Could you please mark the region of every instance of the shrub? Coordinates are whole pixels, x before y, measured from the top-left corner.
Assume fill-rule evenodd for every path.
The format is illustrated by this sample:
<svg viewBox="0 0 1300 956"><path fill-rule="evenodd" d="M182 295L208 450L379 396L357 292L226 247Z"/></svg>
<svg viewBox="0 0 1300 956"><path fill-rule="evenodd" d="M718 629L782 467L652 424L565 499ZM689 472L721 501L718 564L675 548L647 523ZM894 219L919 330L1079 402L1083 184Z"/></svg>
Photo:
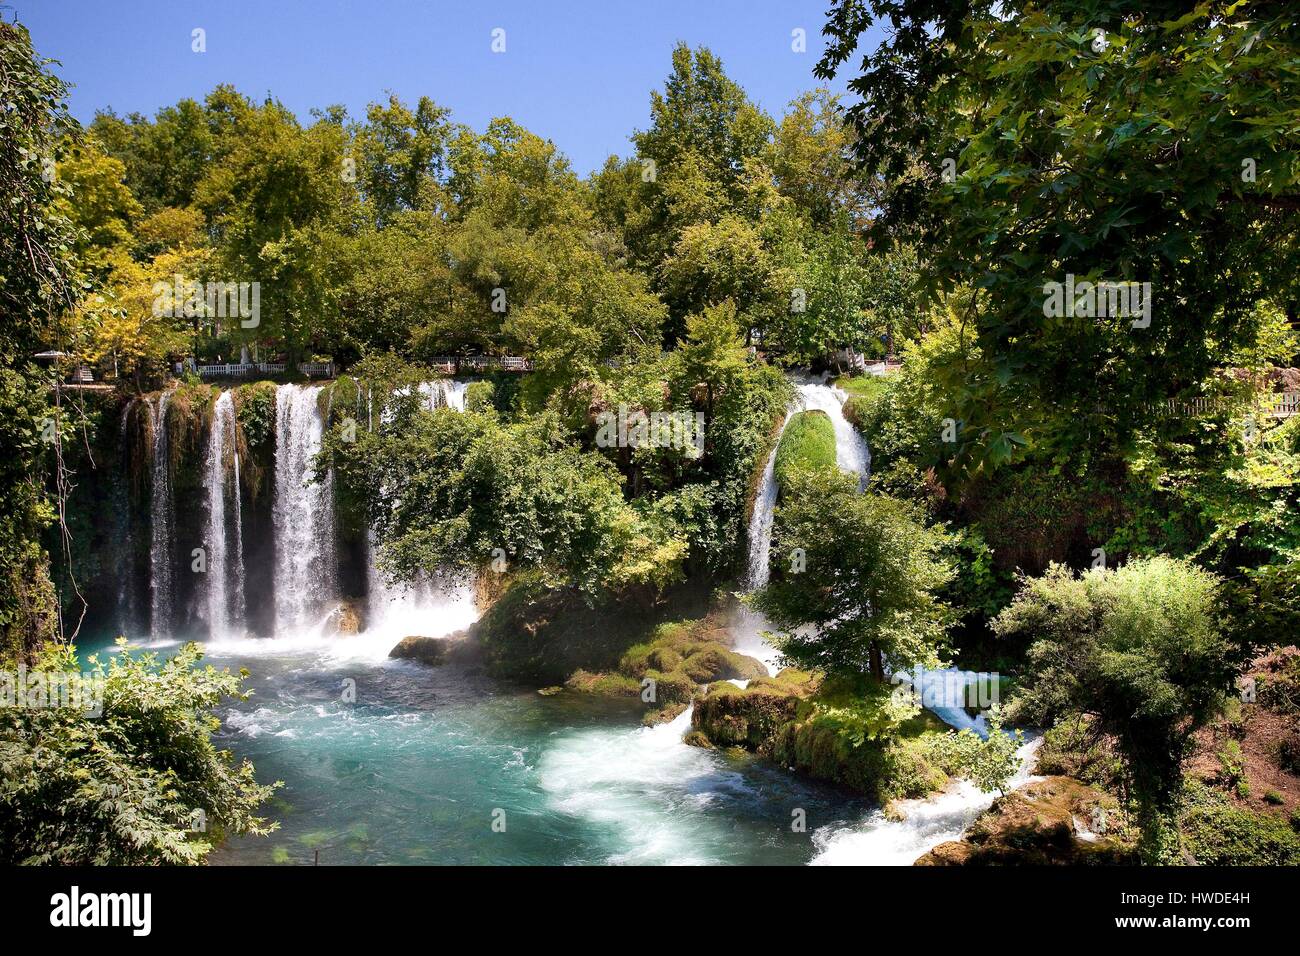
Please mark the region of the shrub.
<svg viewBox="0 0 1300 956"><path fill-rule="evenodd" d="M785 429L778 447L775 465L775 473L778 484L783 493L789 488L794 472L801 469L832 468L836 465L836 444L833 424L828 415L820 410L810 410L793 415Z"/></svg>
<svg viewBox="0 0 1300 956"><path fill-rule="evenodd" d="M202 653L196 644L185 644L174 657L161 662L154 653L132 656L123 644L105 663L94 654L87 659L90 677L103 680L102 715L93 716L76 707L0 707L0 861L7 864L128 865L200 863L222 836L233 834L267 834L277 826L255 815L258 808L280 784L258 785L251 762L236 764L229 753L215 748L210 735L218 724L211 712L222 699L247 697L240 690L242 676L197 665ZM47 652L41 670L76 672L79 666L72 647Z"/></svg>
<svg viewBox="0 0 1300 956"><path fill-rule="evenodd" d="M496 389L494 384L490 381L473 381L466 387L465 406L467 411L476 412L484 412L495 407L495 399Z"/></svg>
<svg viewBox="0 0 1300 956"><path fill-rule="evenodd" d="M1195 732L1217 714L1235 678L1234 650L1219 624L1220 579L1185 561L1155 558L1134 561L1113 571L1097 569L1078 577L1062 566L1053 565L1043 577L1025 580L1013 603L994 620L993 629L1001 637L1036 639L1029 652L1030 673L1018 702L1020 717L1041 722L1074 713L1090 715L1092 732L1112 737L1123 759L1142 830L1141 852L1148 863L1177 858L1177 833L1174 828L1182 786L1182 769Z"/></svg>
<svg viewBox="0 0 1300 956"><path fill-rule="evenodd" d="M1191 790L1181 825L1185 848L1200 865L1300 865L1300 837L1287 822L1272 814L1253 811L1235 806L1210 791L1198 787Z"/></svg>

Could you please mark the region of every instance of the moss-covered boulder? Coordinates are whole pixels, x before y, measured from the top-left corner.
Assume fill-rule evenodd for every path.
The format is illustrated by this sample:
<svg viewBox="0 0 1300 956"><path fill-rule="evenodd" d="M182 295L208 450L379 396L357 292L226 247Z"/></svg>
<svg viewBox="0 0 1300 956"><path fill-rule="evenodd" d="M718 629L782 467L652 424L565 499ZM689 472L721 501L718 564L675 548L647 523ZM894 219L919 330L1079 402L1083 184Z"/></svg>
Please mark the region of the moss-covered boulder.
<svg viewBox="0 0 1300 956"><path fill-rule="evenodd" d="M816 676L788 668L774 678L756 678L743 688L726 681L711 684L706 695L696 699L692 727L715 747L739 746L797 772L851 788L881 802L897 797L922 797L943 787L950 780L943 749L937 745L948 731L927 711L900 723L884 714L887 691L870 692L820 680ZM879 698L881 715L876 723L874 699Z"/></svg>
<svg viewBox="0 0 1300 956"><path fill-rule="evenodd" d="M669 704L658 709L647 712L642 718L642 725L649 727L671 722L681 715L687 709L688 703L681 702Z"/></svg>
<svg viewBox="0 0 1300 956"><path fill-rule="evenodd" d="M656 631L667 619L686 617L702 618L708 613L711 590L706 582L693 580L658 594L631 589L592 603L574 588L549 588L535 574L514 574L471 630L483 648L489 670L498 677L540 684L564 682L576 671L615 671L639 678L652 666L646 661L637 675L622 668L621 659L632 646L653 643ZM479 577L490 579L490 573Z"/></svg>
<svg viewBox="0 0 1300 956"><path fill-rule="evenodd" d="M606 672L596 673L580 670L574 673L565 684L572 689L611 696L641 696L645 702L658 708L686 704L707 684L718 681L766 678L768 672L761 662L733 650L724 643L731 639L712 614L698 619L663 622L654 627L648 639L626 648L613 668Z"/></svg>
<svg viewBox="0 0 1300 956"><path fill-rule="evenodd" d="M389 653L389 658L410 660L432 666L454 665L472 672L478 670L482 664L481 650L468 631L460 630L440 638L421 636L409 636L402 639Z"/></svg>
<svg viewBox="0 0 1300 956"><path fill-rule="evenodd" d="M961 840L941 844L919 858L914 864L923 866L1028 864L1035 865L1063 865L1116 864L1137 862L1131 836L1117 828L1121 818L1115 800L1090 786L1069 777L1053 776L1028 784L1000 798L974 821Z"/></svg>
<svg viewBox="0 0 1300 956"><path fill-rule="evenodd" d="M767 669L760 661L734 651L715 642L707 642L691 652L680 664L678 668L696 683L709 683L725 680L750 680L766 678L768 674Z"/></svg>
<svg viewBox="0 0 1300 956"><path fill-rule="evenodd" d="M776 678L761 677L752 680L744 689L726 680L710 684L705 695L697 700L692 715L692 727L702 733L714 746L741 746L758 753L770 753L770 744L784 726L795 720L800 706L816 685L806 674L788 669Z"/></svg>
<svg viewBox="0 0 1300 956"><path fill-rule="evenodd" d="M635 697L641 693L641 685L637 679L617 673L603 672L590 672L579 668L567 679L564 686L569 690L601 696L616 697Z"/></svg>

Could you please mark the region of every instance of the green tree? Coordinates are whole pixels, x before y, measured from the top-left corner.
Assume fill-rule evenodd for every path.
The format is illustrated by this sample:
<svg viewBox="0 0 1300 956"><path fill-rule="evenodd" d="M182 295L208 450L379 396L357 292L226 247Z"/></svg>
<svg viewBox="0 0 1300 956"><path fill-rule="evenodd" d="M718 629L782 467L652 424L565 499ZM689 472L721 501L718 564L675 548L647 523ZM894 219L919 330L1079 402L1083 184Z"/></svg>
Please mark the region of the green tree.
<svg viewBox="0 0 1300 956"><path fill-rule="evenodd" d="M1177 819L1182 795L1183 764L1190 752L1195 732L1217 713L1233 685L1239 660L1221 622L1220 579L1184 561L1160 557L1135 560L1115 570L1095 569L1077 577L1058 564L1041 577L1024 580L1012 604L996 618L991 627L1000 638L1032 641L1028 656L1030 670L1016 705L1018 715L1043 725L1065 714L1088 714L1092 732L1113 737L1123 759L1142 834L1140 850L1148 862L1168 862L1178 859Z"/></svg>
<svg viewBox="0 0 1300 956"><path fill-rule="evenodd" d="M953 576L943 552L950 536L940 527L926 525L923 513L915 505L879 494L859 494L857 478L832 469L816 469L793 475L777 511L772 549L783 558L773 562L773 580L756 594L753 602L779 629L782 654L797 666L847 676L869 674L883 683L886 657L891 667L936 666L950 616L936 594Z"/></svg>
<svg viewBox="0 0 1300 956"><path fill-rule="evenodd" d="M0 461L0 656L10 659L28 657L59 632L56 602L40 533L56 517L45 483L52 452L59 447L67 417L50 404L49 379L32 362L33 352L53 346L70 352L76 345L63 315L79 301L85 281L70 251L79 237L63 213L71 190L57 175L58 162L74 124L66 112L66 87L33 51L28 33L21 24L0 22L0 102L5 103L5 120L0 129L0 265L0 439L5 452Z"/></svg>
<svg viewBox="0 0 1300 956"><path fill-rule="evenodd" d="M1249 316L1258 298L1272 296L1295 314L1296 229L1300 175L1292 105L1300 93L1293 63L1300 35L1286 10L1261 3L1085 2L934 4L912 0L838 0L829 13L827 51L817 71L828 78L851 60L864 31L880 21L891 26L881 46L864 53L848 88L861 99L848 112L860 132L854 144L866 174L885 178L891 187L882 198L881 230L918 229L929 291L943 294L963 284L982 293L965 301L962 314L987 361L969 373L959 393L962 420L979 436L961 455L970 467L997 463L987 448L1006 432L1024 432L1023 418L1048 405L1053 408L1037 441L1072 446L1126 443L1145 415L1144 402L1166 398L1204 375L1249 333ZM1151 316L1045 316L1046 282L1066 282L1067 274L1089 281L1151 283Z"/></svg>
<svg viewBox="0 0 1300 956"><path fill-rule="evenodd" d="M82 674L72 647L51 650L41 665L46 680L65 672L86 703L102 704L102 712L70 706L0 708L0 862L10 865L159 865L198 864L223 837L244 834L266 834L277 828L255 814L279 785L258 785L251 762L236 763L230 754L213 746L212 733L219 724L211 711L226 699L242 699L241 676L197 665L202 656L197 644L188 644L163 662L155 654L131 655L123 644L105 663L92 654Z"/></svg>
<svg viewBox="0 0 1300 956"><path fill-rule="evenodd" d="M209 113L226 145L224 154L210 166L197 188L196 202L213 225L217 254L211 268L223 282L260 282L260 326L251 330L232 329L237 336L278 341L294 361L311 347L328 347L337 336L337 299L322 241L356 197L355 187L344 179L342 162L348 136L338 118L326 115L305 129L285 107L273 101L256 107L231 91L218 89L209 99Z"/></svg>
<svg viewBox="0 0 1300 956"><path fill-rule="evenodd" d="M111 269L113 259L127 254L132 241L132 231L142 213L141 207L123 181L125 169L122 163L103 152L93 140L66 143L64 159L58 164L57 173L69 188L68 195L60 201L60 211L79 233L74 252L84 267L101 277Z"/></svg>

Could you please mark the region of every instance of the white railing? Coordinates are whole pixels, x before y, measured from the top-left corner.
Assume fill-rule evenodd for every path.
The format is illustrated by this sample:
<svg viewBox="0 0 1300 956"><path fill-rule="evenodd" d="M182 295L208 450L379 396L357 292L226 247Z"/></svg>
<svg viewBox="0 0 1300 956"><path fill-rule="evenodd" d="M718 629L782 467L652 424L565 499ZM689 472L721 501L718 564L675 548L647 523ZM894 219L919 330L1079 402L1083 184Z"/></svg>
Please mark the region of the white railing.
<svg viewBox="0 0 1300 956"><path fill-rule="evenodd" d="M526 372L532 370L531 362L528 358L513 356L435 356L429 364L435 369L449 375L455 374L462 369L479 370L497 368L510 372ZM194 366L196 373L202 378L245 378L260 374L276 374L284 372L287 366L283 363L226 363ZM334 362L300 362L297 367L300 373L313 378L319 377L332 378L336 373ZM179 373L182 363L177 363Z"/></svg>
<svg viewBox="0 0 1300 956"><path fill-rule="evenodd" d="M1186 399L1170 399L1162 402L1152 403L1152 410L1159 414L1187 417L1196 417L1239 409L1244 413L1251 413L1280 418L1290 417L1300 413L1300 391L1289 391L1280 393L1272 393L1255 399L1221 396L1204 396Z"/></svg>
<svg viewBox="0 0 1300 956"><path fill-rule="evenodd" d="M251 363L245 364L227 363L195 366L195 371L202 378L244 378L259 374L282 374L288 366L284 363ZM305 362L298 364L297 368L299 372L309 377L334 377L334 364L330 362Z"/></svg>
<svg viewBox="0 0 1300 956"><path fill-rule="evenodd" d="M497 356L474 355L470 356L436 356L428 363L435 368L448 374L452 374L461 369L482 370L492 368L499 368L505 371L516 372L526 372L531 370L531 361L527 358L515 356Z"/></svg>
<svg viewBox="0 0 1300 956"><path fill-rule="evenodd" d="M248 377L258 374L276 374L284 372L286 368L285 363L250 363L246 364L229 363L225 364L200 365L194 367L196 372L201 378L241 378Z"/></svg>

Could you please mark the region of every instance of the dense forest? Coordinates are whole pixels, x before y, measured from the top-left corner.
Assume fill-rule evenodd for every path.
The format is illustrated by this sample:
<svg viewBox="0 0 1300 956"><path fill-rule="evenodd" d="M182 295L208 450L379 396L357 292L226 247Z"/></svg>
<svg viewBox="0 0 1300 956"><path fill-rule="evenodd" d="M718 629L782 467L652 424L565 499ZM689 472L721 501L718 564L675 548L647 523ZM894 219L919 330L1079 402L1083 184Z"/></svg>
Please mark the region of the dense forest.
<svg viewBox="0 0 1300 956"><path fill-rule="evenodd" d="M332 363L316 400L322 432L310 474L331 496L342 579L368 558L397 585L451 573L474 579L483 613L463 641L476 664L504 681L650 702L648 724L692 713L688 744L739 748L880 802L923 797L964 776L988 792L1011 791L1025 732L1042 733L1036 766L1059 789L1036 796L1114 812L1100 840L1014 851L996 841L932 851L930 861L1033 862L1068 851L1068 862L1300 863L1300 651L1300 370L1300 158L1300 30L1287 10L1256 3L925 4L902 0L834 0L818 76L849 81L847 97L812 88L775 117L756 106L708 48L675 47L628 151L584 178L553 142L503 116L474 131L431 98L377 100L359 117L327 104L306 117L227 85L144 116L101 112L84 128L66 113L66 89L19 24L0 24L2 305L0 646L11 665L83 671L79 627L111 626L115 568L147 568L150 556L96 548L119 459L146 514L152 429L168 428L175 494L206 494L198 465L228 393L242 521L271 523L278 385L300 381L300 362ZM270 832L272 786L213 743L204 714L242 689L239 676L201 664L198 646L172 656L124 651L93 662L105 682L104 715L0 708L0 858L13 862L199 862L224 836ZM954 665L999 677L984 734L945 728L899 687L899 675ZM801 383L833 383L870 457L869 474L845 473L831 416L799 402ZM422 386L472 357L524 357L526 373L488 367L467 386L462 410L423 401ZM700 422L699 442L603 439L601 425L615 415ZM768 461L778 494L762 578L753 578L754 518ZM726 633L752 614L781 656L771 676ZM199 366L280 362L285 370L221 388ZM214 825L198 838L183 825L198 807ZM892 27L876 50L858 42L879 21ZM84 366L100 389L67 384Z"/></svg>

